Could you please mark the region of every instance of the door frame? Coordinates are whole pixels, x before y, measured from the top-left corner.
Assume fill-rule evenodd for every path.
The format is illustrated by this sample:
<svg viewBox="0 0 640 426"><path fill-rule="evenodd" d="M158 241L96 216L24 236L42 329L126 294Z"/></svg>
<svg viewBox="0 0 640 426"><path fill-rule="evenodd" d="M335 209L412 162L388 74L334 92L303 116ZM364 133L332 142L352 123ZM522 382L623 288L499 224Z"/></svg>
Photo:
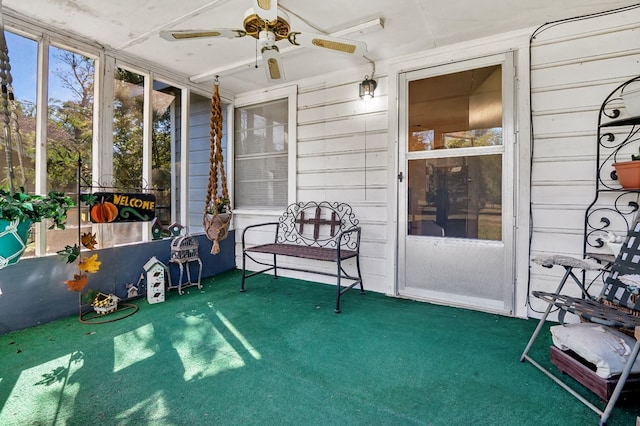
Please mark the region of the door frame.
<svg viewBox="0 0 640 426"><path fill-rule="evenodd" d="M510 154L512 160L514 186L513 195L516 199L513 212L514 218L512 262L513 270L513 316L527 318L526 302L529 278L530 214L531 137L530 132L530 73L529 40L530 34L526 31L517 31L445 47L432 49L423 53L395 60L388 65L389 91L388 103L389 109L389 143L388 148L389 166L388 170L389 190L388 217L393 218L388 229L387 262L388 294L399 298L398 290L399 266L405 260L400 258L399 247L399 188L398 184L399 164L399 117L400 113L399 94L399 77L401 73L420 69L431 68L507 52L514 52L514 70L516 82L514 97L514 106L515 120L513 121L515 137L514 152Z"/></svg>

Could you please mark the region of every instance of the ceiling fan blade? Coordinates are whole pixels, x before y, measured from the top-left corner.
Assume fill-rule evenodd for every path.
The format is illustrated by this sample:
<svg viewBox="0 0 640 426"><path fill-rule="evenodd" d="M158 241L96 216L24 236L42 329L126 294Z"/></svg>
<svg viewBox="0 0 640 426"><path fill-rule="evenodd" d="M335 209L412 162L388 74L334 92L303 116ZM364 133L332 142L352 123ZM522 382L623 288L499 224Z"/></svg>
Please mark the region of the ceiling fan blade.
<svg viewBox="0 0 640 426"><path fill-rule="evenodd" d="M295 45L310 47L317 47L327 49L336 52L357 56L364 56L367 52L367 46L365 43L351 40L321 35L307 33L291 32L288 37L288 40Z"/></svg>
<svg viewBox="0 0 640 426"><path fill-rule="evenodd" d="M276 21L278 17L277 0L253 0L253 10L259 17L265 21L270 22Z"/></svg>
<svg viewBox="0 0 640 426"><path fill-rule="evenodd" d="M270 83L280 83L285 81L284 69L282 65L282 59L280 54L276 46L266 47L262 49L262 58L267 78Z"/></svg>
<svg viewBox="0 0 640 426"><path fill-rule="evenodd" d="M225 29L215 29L193 30L177 30L173 31L169 30L160 31L160 37L169 41L176 41L193 39L204 38L236 38L245 36L246 34L245 30L223 28Z"/></svg>

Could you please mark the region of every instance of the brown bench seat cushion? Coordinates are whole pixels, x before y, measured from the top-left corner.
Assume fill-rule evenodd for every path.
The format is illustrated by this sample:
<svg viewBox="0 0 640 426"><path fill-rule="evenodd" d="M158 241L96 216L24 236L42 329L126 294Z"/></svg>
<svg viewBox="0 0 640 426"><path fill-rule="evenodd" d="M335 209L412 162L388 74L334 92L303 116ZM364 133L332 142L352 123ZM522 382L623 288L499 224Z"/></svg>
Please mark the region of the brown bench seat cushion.
<svg viewBox="0 0 640 426"><path fill-rule="evenodd" d="M292 244L282 244L272 243L251 247L246 249L247 252L254 252L281 255L325 261L333 261L337 260L337 249L325 247L308 246L304 246ZM358 256L356 251L346 250L342 249L340 253L342 260Z"/></svg>

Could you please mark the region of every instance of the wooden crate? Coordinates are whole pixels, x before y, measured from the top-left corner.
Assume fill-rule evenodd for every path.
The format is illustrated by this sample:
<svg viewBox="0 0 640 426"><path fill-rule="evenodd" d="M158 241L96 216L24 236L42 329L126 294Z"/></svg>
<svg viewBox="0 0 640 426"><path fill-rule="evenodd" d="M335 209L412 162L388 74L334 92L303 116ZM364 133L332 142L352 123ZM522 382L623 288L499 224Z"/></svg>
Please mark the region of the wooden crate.
<svg viewBox="0 0 640 426"><path fill-rule="evenodd" d="M554 346L550 346L551 361L562 373L570 376L597 395L601 400L605 402L609 400L618 381L616 376L606 379L601 377L596 374L594 365L589 363L571 351L562 351ZM640 391L640 374L632 374L628 377L619 400L620 401L631 396L636 396Z"/></svg>

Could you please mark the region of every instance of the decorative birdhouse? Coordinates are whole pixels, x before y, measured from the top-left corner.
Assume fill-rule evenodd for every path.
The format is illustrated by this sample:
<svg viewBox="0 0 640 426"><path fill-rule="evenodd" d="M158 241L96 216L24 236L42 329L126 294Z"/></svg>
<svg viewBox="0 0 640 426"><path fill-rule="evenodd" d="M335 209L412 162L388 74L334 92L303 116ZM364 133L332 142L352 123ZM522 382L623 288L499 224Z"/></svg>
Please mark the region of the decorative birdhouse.
<svg viewBox="0 0 640 426"><path fill-rule="evenodd" d="M143 267L146 272L147 290L147 298L149 303L152 304L166 301L165 300L165 288L168 282L169 287L171 287L171 280L168 267L161 262L154 256L146 263Z"/></svg>
<svg viewBox="0 0 640 426"><path fill-rule="evenodd" d="M199 243L195 238L189 235L185 235L174 238L171 244L171 262L184 262L193 261L199 259L198 250Z"/></svg>
<svg viewBox="0 0 640 426"><path fill-rule="evenodd" d="M151 228L152 238L154 240L158 240L162 239L162 235L163 227L158 217L154 218L151 224Z"/></svg>
<svg viewBox="0 0 640 426"><path fill-rule="evenodd" d="M183 295L183 287L196 286L201 289L202 287L201 281L202 269L202 263L199 257L198 250L199 243L196 238L189 235L185 227L184 230L187 234L174 238L171 244L171 257L169 263L178 265L179 271L179 277L177 286L170 286L169 289L176 288L178 289L179 294ZM191 266L197 268L197 275L195 280L192 279L192 273ZM186 281L182 281L186 271Z"/></svg>
<svg viewBox="0 0 640 426"><path fill-rule="evenodd" d="M172 236L176 237L182 234L185 227L183 225L176 223L174 223L169 226L169 230Z"/></svg>
<svg viewBox="0 0 640 426"><path fill-rule="evenodd" d="M117 311L117 305L120 299L116 296L112 294L106 295L100 292L95 296L91 304L97 314L103 315Z"/></svg>

